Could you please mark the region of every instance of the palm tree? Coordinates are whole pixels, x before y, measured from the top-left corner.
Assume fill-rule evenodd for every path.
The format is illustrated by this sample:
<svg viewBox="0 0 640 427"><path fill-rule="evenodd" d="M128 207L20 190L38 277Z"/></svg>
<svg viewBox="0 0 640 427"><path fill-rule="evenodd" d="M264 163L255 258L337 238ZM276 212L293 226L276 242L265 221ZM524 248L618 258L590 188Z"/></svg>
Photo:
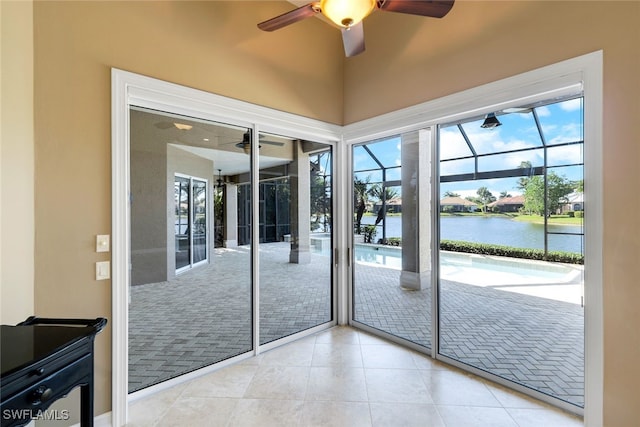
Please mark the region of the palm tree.
<svg viewBox="0 0 640 427"><path fill-rule="evenodd" d="M520 169L528 169L530 174L529 176L523 177L518 179L517 188L523 191L525 191L530 178L531 178L532 171L532 163L529 161L522 161L519 166Z"/></svg>
<svg viewBox="0 0 640 427"><path fill-rule="evenodd" d="M482 187L477 190L477 193L479 197L479 199L482 203L483 207L483 210L486 214L486 205L496 200L495 196L489 191L487 187Z"/></svg>
<svg viewBox="0 0 640 427"><path fill-rule="evenodd" d="M361 221L367 207L369 193L368 189L370 178L371 177L367 177L364 181L356 177L354 180L354 207L356 216L355 221L356 234L361 234Z"/></svg>
<svg viewBox="0 0 640 427"><path fill-rule="evenodd" d="M398 196L398 192L396 189L389 187L384 187L384 191L381 185L377 184L372 187L369 191L370 195L380 201L382 205L378 212L377 219L376 217L375 225L377 225L383 220L386 215L386 208L385 203L392 200L396 199Z"/></svg>

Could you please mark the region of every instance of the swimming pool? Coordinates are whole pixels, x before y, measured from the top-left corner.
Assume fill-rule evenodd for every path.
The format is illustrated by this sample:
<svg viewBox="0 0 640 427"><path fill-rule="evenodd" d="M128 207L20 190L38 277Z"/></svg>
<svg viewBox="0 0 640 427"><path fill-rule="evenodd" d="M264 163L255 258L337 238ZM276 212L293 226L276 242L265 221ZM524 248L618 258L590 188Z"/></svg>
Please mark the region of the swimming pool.
<svg viewBox="0 0 640 427"><path fill-rule="evenodd" d="M583 286L583 265L561 264L532 260L440 251L440 278L458 283L500 290L577 304L582 304ZM355 261L358 266L395 270L400 274L402 267L402 249L398 247L355 243ZM313 252L327 257L330 253L330 245L315 242L311 247ZM318 236L317 239L326 239L328 236Z"/></svg>
<svg viewBox="0 0 640 427"><path fill-rule="evenodd" d="M564 283L580 279L583 267L570 265L531 260L441 251L440 256L440 276L444 279L481 286L498 286L508 284L512 285L529 284ZM388 246L355 244L355 260L358 264L402 270L402 249Z"/></svg>

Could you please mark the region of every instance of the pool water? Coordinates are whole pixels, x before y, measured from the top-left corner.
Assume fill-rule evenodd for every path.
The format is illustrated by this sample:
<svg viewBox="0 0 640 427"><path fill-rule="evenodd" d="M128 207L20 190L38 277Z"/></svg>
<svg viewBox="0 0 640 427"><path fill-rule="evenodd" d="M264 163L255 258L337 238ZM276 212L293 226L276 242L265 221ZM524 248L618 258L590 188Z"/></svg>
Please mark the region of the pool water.
<svg viewBox="0 0 640 427"><path fill-rule="evenodd" d="M441 251L440 256L440 278L466 283L483 286L489 283L493 286L508 284L514 285L523 284L565 283L580 278L582 273L581 266L558 264L540 261L450 252ZM360 264L388 268L398 270L402 270L402 252L401 248L373 245L362 245L356 244L355 261Z"/></svg>
<svg viewBox="0 0 640 427"><path fill-rule="evenodd" d="M583 267L579 265L562 264L531 260L440 251L440 278L464 284L495 289L571 303L578 305L582 304L583 286ZM355 262L360 265L402 271L402 248L367 244L355 244ZM311 244L313 252L326 256L330 254L330 245L316 244Z"/></svg>
<svg viewBox="0 0 640 427"><path fill-rule="evenodd" d="M402 270L402 252L401 248L375 245L369 245L355 244L355 262L363 264L370 264L398 270Z"/></svg>
<svg viewBox="0 0 640 427"><path fill-rule="evenodd" d="M531 260L500 257L495 257L479 255L441 252L441 266L440 273L442 278L449 280L481 286L489 286L539 284L567 283L581 278L582 272L581 266L576 266Z"/></svg>

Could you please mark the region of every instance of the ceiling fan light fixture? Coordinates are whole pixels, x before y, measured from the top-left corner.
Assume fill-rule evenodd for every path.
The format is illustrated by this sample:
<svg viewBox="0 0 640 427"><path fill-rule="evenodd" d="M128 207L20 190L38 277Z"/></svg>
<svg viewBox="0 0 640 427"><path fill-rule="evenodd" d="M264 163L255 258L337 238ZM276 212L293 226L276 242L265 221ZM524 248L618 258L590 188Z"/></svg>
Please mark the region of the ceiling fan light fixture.
<svg viewBox="0 0 640 427"><path fill-rule="evenodd" d="M481 126L481 128L489 129L493 129L501 125L501 123L495 115L495 113L490 113L485 116L485 120Z"/></svg>
<svg viewBox="0 0 640 427"><path fill-rule="evenodd" d="M224 186L224 181L222 177L221 170L222 169L218 169L218 179L216 180L217 184L216 188L223 188Z"/></svg>
<svg viewBox="0 0 640 427"><path fill-rule="evenodd" d="M376 0L320 0L320 6L321 10L324 15L337 25L344 28L348 28L359 23L372 12L376 4Z"/></svg>
<svg viewBox="0 0 640 427"><path fill-rule="evenodd" d="M251 142L242 142L235 144L236 147L243 150L245 154L249 155L251 152ZM258 144L258 148L261 148L260 144L259 146Z"/></svg>

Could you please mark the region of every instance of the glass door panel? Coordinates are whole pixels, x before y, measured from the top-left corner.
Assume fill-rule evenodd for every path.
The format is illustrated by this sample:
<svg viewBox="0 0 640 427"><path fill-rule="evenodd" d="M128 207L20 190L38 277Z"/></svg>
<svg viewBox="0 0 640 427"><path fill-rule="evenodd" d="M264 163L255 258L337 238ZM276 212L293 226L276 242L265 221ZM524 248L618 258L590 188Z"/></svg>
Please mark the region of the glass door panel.
<svg viewBox="0 0 640 427"><path fill-rule="evenodd" d="M196 264L207 260L208 252L208 231L207 192L207 182L193 179L192 187L193 189L192 230L193 252L193 263Z"/></svg>
<svg viewBox="0 0 640 427"><path fill-rule="evenodd" d="M129 392L133 392L252 350L251 225L245 213L251 211L249 182L250 160L240 146L248 129L224 124L133 108L130 112L131 240L131 300L129 308ZM216 237L210 239L209 230L215 223Z"/></svg>
<svg viewBox="0 0 640 427"><path fill-rule="evenodd" d="M332 223L332 149L330 145L298 140L270 134L260 136L259 178L260 234L259 258L260 262L260 344L264 344L333 320L332 295L333 278L332 249L333 228Z"/></svg>
<svg viewBox="0 0 640 427"><path fill-rule="evenodd" d="M417 131L398 136L353 147L353 242L354 252L353 275L353 319L361 324L410 341L429 349L431 345L431 274L430 167L430 131Z"/></svg>
<svg viewBox="0 0 640 427"><path fill-rule="evenodd" d="M176 273L183 272L207 260L208 254L208 215L207 210L208 202L207 181L188 176L176 175L174 187L175 191L175 257Z"/></svg>
<svg viewBox="0 0 640 427"><path fill-rule="evenodd" d="M179 271L191 265L191 240L189 210L191 205L190 178L176 176L174 185L175 195L175 262L176 270Z"/></svg>
<svg viewBox="0 0 640 427"><path fill-rule="evenodd" d="M582 103L574 100L517 109L535 122L535 126L520 127L511 116L520 116L521 112L499 115L502 126L493 130L480 128L481 119L468 122L462 135L457 124L439 128L440 174L439 232L440 236L439 269L439 354L472 367L576 406L584 406L584 311L582 305L583 283L583 203L582 114L576 114ZM442 165L455 158L447 144L457 135L466 139L473 152L499 155L504 161L491 163L489 157L480 174L465 173ZM533 141L537 137L536 150L521 150L521 140Z"/></svg>

